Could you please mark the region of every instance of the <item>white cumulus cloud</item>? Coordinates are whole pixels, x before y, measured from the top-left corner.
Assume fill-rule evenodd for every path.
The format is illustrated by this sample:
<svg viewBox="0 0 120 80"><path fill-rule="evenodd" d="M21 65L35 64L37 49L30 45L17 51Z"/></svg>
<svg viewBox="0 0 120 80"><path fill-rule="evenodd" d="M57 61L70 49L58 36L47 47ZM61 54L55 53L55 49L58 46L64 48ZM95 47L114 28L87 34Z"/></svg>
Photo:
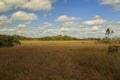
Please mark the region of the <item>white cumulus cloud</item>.
<svg viewBox="0 0 120 80"><path fill-rule="evenodd" d="M32 10L51 10L52 8L52 6L53 0L29 0L31 1L27 1L25 5L22 7L25 8Z"/></svg>
<svg viewBox="0 0 120 80"><path fill-rule="evenodd" d="M67 21L69 22L64 22L62 25L62 27L73 27L79 25L73 21Z"/></svg>
<svg viewBox="0 0 120 80"><path fill-rule="evenodd" d="M82 24L90 26L97 25L101 25L105 23L107 21L101 18L101 17L97 15L98 16L93 17L93 19L82 22L84 23Z"/></svg>
<svg viewBox="0 0 120 80"><path fill-rule="evenodd" d="M100 30L99 27L100 26L94 26L93 25L92 30Z"/></svg>
<svg viewBox="0 0 120 80"><path fill-rule="evenodd" d="M3 15L1 16L0 17L0 25L8 23L11 23L11 19L8 18L8 16Z"/></svg>
<svg viewBox="0 0 120 80"><path fill-rule="evenodd" d="M120 0L100 0L101 2L101 4L106 5L111 5L114 9L119 10L120 10Z"/></svg>
<svg viewBox="0 0 120 80"><path fill-rule="evenodd" d="M9 9L8 5L7 7L6 4L2 1L0 1L0 12L8 11Z"/></svg>
<svg viewBox="0 0 120 80"><path fill-rule="evenodd" d="M9 10L18 8L19 9L23 9L36 10L40 10L47 11L52 9L52 7L53 9L52 4L55 0L18 0L20 1L16 0L0 0L0 12L7 11Z"/></svg>
<svg viewBox="0 0 120 80"><path fill-rule="evenodd" d="M11 19L18 20L23 20L28 21L37 20L38 19L37 15L36 15L33 13L27 13L23 11L19 11L14 13L13 13L11 17L13 18Z"/></svg>
<svg viewBox="0 0 120 80"><path fill-rule="evenodd" d="M20 28L24 28L28 26L25 24L20 24L16 27Z"/></svg>
<svg viewBox="0 0 120 80"><path fill-rule="evenodd" d="M79 18L66 16L67 15L62 15L64 16L60 16L54 21L59 22L72 21L79 20Z"/></svg>
<svg viewBox="0 0 120 80"><path fill-rule="evenodd" d="M44 27L52 27L53 25L53 24L46 22L45 22L41 25Z"/></svg>

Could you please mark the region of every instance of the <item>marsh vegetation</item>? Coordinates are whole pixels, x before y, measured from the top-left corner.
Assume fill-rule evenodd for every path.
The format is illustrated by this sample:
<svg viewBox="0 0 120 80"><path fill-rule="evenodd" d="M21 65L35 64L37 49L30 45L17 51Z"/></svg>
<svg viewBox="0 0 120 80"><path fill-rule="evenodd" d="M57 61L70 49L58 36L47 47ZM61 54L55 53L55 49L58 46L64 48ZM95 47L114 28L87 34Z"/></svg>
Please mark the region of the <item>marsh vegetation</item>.
<svg viewBox="0 0 120 80"><path fill-rule="evenodd" d="M13 47L7 48L0 48L0 80L120 80L120 76L119 78L120 72L120 50L118 50L118 53L114 54L108 54L108 44L102 44L92 40L82 41L39 41L34 40L30 41L21 41L21 45L17 45ZM115 44L119 46L120 44Z"/></svg>

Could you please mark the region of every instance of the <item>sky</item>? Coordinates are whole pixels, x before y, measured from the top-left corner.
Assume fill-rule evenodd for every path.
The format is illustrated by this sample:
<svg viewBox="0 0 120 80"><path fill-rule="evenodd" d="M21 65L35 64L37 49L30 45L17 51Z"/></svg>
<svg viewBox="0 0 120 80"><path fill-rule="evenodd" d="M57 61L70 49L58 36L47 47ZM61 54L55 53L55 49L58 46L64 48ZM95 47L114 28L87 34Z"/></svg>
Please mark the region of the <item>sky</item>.
<svg viewBox="0 0 120 80"><path fill-rule="evenodd" d="M63 35L67 35L79 38L101 38L105 37L105 32L107 28L109 28L115 32L110 36L113 37L120 37L120 0L0 0L0 34L6 34L13 35L15 34L24 36L29 37L39 37L48 36Z"/></svg>

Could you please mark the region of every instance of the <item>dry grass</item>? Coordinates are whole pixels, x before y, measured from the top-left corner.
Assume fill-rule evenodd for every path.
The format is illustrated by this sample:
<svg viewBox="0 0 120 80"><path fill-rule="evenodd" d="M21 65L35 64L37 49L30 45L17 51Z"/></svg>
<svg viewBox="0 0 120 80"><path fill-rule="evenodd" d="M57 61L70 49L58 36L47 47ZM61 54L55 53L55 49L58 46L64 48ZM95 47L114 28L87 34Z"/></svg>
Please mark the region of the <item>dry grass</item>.
<svg viewBox="0 0 120 80"><path fill-rule="evenodd" d="M120 72L120 52L119 50L118 54L113 55L107 54L107 49L108 45L106 44L100 44L94 41L21 41L22 45L20 47L19 45L14 47L8 48L0 48L0 80L120 80L120 76L119 78Z"/></svg>

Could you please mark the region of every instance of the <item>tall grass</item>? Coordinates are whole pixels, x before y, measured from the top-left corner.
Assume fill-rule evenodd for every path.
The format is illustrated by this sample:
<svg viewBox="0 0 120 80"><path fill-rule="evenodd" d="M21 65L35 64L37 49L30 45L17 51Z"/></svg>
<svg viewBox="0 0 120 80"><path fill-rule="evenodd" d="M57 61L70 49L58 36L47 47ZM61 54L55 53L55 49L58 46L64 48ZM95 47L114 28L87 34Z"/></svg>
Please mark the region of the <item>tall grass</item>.
<svg viewBox="0 0 120 80"><path fill-rule="evenodd" d="M96 43L92 41L47 41L21 41L22 45L20 47L19 45L11 48L0 48L0 80L120 80L120 76L119 78L120 72L120 55L119 53L114 55L108 54L107 55L107 50L108 46L109 45Z"/></svg>

